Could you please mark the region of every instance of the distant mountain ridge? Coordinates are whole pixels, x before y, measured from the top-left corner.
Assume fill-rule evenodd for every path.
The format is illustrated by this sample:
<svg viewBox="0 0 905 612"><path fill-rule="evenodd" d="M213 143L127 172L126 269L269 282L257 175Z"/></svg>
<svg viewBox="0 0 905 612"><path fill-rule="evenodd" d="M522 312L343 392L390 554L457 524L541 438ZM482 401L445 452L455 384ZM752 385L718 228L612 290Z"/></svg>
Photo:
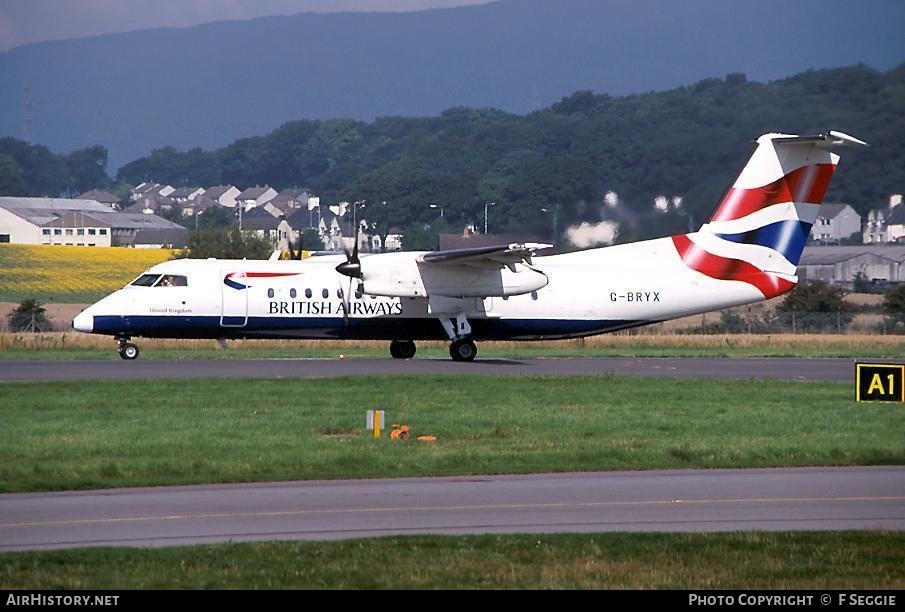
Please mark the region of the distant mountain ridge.
<svg viewBox="0 0 905 612"><path fill-rule="evenodd" d="M749 80L769 81L809 69L865 63L883 71L905 60L900 28L905 21L905 3L880 0L864 6L840 0L761 0L743 3L706 0L687 2L592 0L508 0L491 4L411 13L360 13L308 14L209 24L183 29L161 29L29 45L0 54L0 136L22 137L24 103L29 101L31 140L61 152L100 143L110 151L110 171L161 146L216 148L241 137L263 134L289 120L433 115L454 106L493 107L518 114L533 111L581 89L616 95L666 89L729 73L745 72Z"/></svg>

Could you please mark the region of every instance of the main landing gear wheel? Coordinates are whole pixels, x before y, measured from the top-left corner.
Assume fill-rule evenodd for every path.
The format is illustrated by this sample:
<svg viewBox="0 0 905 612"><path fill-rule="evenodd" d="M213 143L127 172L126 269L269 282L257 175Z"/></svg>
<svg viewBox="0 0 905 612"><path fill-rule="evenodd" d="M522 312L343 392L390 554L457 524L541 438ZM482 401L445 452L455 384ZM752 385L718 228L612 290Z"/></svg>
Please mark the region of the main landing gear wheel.
<svg viewBox="0 0 905 612"><path fill-rule="evenodd" d="M449 353L453 360L458 361L464 361L469 362L474 360L477 354L477 348L474 342L470 339L465 338L453 341L450 345Z"/></svg>
<svg viewBox="0 0 905 612"><path fill-rule="evenodd" d="M125 360L135 360L139 355L139 348L137 345L130 343L124 343L118 348L118 352L121 358Z"/></svg>
<svg viewBox="0 0 905 612"><path fill-rule="evenodd" d="M400 341L396 340L391 342L390 347L390 353L393 358L398 359L408 359L413 358L416 352L416 346L414 342L409 340L405 341Z"/></svg>

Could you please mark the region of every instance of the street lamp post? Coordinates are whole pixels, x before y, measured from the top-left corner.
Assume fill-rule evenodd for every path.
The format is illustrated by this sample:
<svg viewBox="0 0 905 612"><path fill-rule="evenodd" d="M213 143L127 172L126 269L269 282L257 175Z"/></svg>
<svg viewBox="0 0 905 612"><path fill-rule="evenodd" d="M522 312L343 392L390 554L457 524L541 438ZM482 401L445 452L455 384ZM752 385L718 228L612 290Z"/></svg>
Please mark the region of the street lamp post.
<svg viewBox="0 0 905 612"><path fill-rule="evenodd" d="M366 200L360 201L353 201L353 224L352 233L357 241L358 230L357 221L357 211L359 207L364 208L366 204Z"/></svg>
<svg viewBox="0 0 905 612"><path fill-rule="evenodd" d="M558 202L552 209L545 208L541 208L541 211L547 213L552 213L552 223L553 233L552 240L555 242L558 236L558 214L560 206Z"/></svg>
<svg viewBox="0 0 905 612"><path fill-rule="evenodd" d="M435 204L431 204L428 206L432 209L436 209L439 208L440 210L440 219L443 219L444 215L444 210L442 205Z"/></svg>
<svg viewBox="0 0 905 612"><path fill-rule="evenodd" d="M485 203L484 215L485 219L484 226L484 234L487 235L488 233L488 207L495 206L496 202Z"/></svg>

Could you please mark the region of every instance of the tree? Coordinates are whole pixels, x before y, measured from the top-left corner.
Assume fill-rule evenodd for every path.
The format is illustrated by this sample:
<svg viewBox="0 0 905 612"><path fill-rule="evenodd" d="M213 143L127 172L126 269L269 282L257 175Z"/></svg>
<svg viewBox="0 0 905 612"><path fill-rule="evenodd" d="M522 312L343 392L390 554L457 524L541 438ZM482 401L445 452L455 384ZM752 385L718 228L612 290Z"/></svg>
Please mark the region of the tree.
<svg viewBox="0 0 905 612"><path fill-rule="evenodd" d="M267 259L272 251L271 245L257 237L241 232L236 226L231 229L201 229L192 233L189 238L188 249L191 257L197 259L215 258L222 259Z"/></svg>
<svg viewBox="0 0 905 612"><path fill-rule="evenodd" d="M905 333L905 284L899 284L887 291L884 297L882 307L886 316L885 325L886 329L890 329L895 333Z"/></svg>
<svg viewBox="0 0 905 612"><path fill-rule="evenodd" d="M409 251L418 250L435 250L439 248L439 235L442 233L450 233L450 227L444 220L436 219L433 223L427 224L417 221L409 224L405 229L403 235L403 250Z"/></svg>
<svg viewBox="0 0 905 612"><path fill-rule="evenodd" d="M324 246L324 243L318 231L312 228L306 228L301 235L301 246L303 250L314 251L323 250Z"/></svg>
<svg viewBox="0 0 905 612"><path fill-rule="evenodd" d="M35 299L26 299L21 302L19 306L12 311L7 316L8 326L11 331L18 332L42 332L51 330L51 323L42 304Z"/></svg>
<svg viewBox="0 0 905 612"><path fill-rule="evenodd" d="M856 293L867 293L871 292L871 283L869 278L863 270L856 273L853 278L853 291Z"/></svg>
<svg viewBox="0 0 905 612"><path fill-rule="evenodd" d="M225 229L237 223L237 219L235 215L235 210L227 207L218 205L210 207L198 214L198 226L202 229ZM192 224L194 227L194 220Z"/></svg>
<svg viewBox="0 0 905 612"><path fill-rule="evenodd" d="M29 187L25 181L20 167L12 157L4 154L0 154L0 195L5 196L25 196L29 194Z"/></svg>
<svg viewBox="0 0 905 612"><path fill-rule="evenodd" d="M108 156L106 148L100 145L77 150L65 156L64 160L68 176L68 183L67 188L69 192L73 196L93 188L103 188L111 185L111 180L106 171Z"/></svg>
<svg viewBox="0 0 905 612"><path fill-rule="evenodd" d="M803 281L796 286L777 307L781 321L796 331L815 332L833 330L840 331L852 321L853 316L848 305L844 300L845 292L840 286L832 286L822 281Z"/></svg>

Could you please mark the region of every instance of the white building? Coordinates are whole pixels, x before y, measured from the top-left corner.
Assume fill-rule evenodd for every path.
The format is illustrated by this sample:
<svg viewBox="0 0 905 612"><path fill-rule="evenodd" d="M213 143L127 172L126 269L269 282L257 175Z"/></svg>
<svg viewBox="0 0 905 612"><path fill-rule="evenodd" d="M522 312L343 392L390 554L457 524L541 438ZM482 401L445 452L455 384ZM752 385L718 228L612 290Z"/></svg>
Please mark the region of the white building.
<svg viewBox="0 0 905 612"><path fill-rule="evenodd" d="M142 244L140 232L144 230L170 230L188 233L184 228L155 215L136 213L114 212L107 206L91 200L46 198L0 197L0 243L99 246L136 246Z"/></svg>
<svg viewBox="0 0 905 612"><path fill-rule="evenodd" d="M258 186L246 189L236 197L237 202L243 206L247 210L263 205L275 198L279 194L272 188L266 185L263 187Z"/></svg>
<svg viewBox="0 0 905 612"><path fill-rule="evenodd" d="M232 185L219 185L210 187L205 191L204 196L223 206L230 208L235 208L237 197L242 193L239 189Z"/></svg>
<svg viewBox="0 0 905 612"><path fill-rule="evenodd" d="M826 243L832 242L836 243L848 239L854 234L862 234L861 216L848 204L823 204L820 209L811 234L813 240Z"/></svg>

